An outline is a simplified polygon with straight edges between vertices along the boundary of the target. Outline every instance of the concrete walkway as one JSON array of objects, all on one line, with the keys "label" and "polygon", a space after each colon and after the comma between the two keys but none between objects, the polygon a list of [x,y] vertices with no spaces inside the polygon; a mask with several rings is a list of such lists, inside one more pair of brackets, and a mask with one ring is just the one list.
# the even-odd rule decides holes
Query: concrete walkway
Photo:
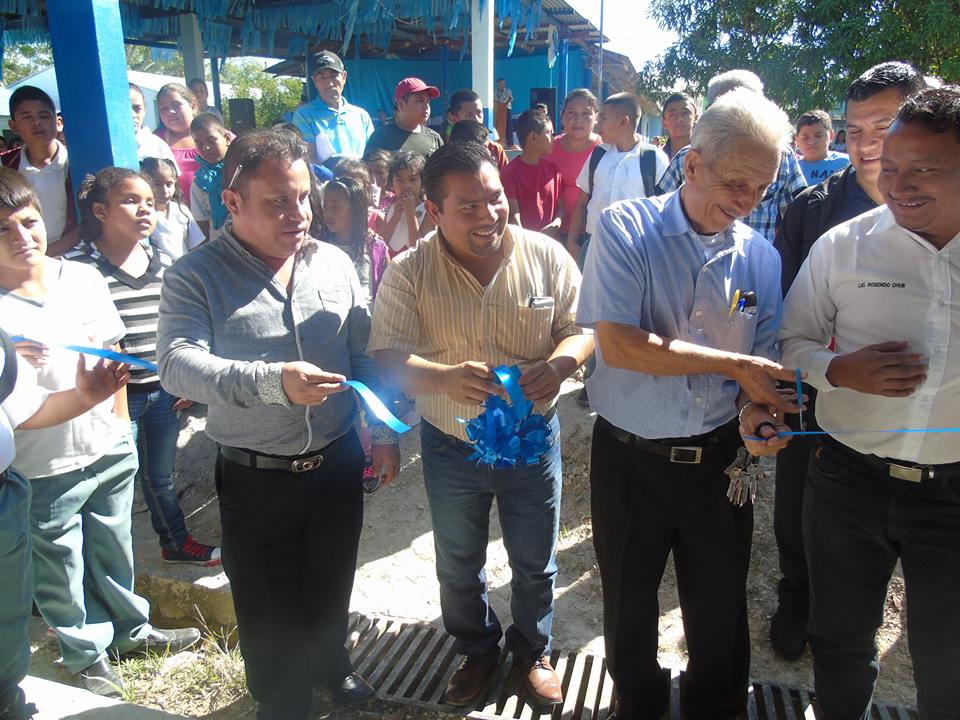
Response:
[{"label": "concrete walkway", "polygon": [[34,720],[182,720],[183,716],[168,713],[99,696],[78,688],[29,675],[21,684],[29,702],[35,703],[39,711]]}]

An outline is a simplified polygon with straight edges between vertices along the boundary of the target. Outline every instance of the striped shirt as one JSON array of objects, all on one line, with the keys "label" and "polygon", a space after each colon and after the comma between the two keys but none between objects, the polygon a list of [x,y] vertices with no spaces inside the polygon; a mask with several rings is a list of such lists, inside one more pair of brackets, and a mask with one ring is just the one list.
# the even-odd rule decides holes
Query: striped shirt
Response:
[{"label": "striped shirt", "polygon": [[[622,201],[601,212],[597,234],[592,237],[586,260],[582,296],[577,319],[582,326],[592,328],[601,321],[636,327],[663,337],[727,351],[776,359],[779,355],[776,343],[781,314],[780,263],[778,252],[756,232],[740,222],[713,236],[700,236],[693,231],[684,213],[679,192],[655,198]],[[612,424],[645,438],[684,438],[709,432],[735,417],[738,384],[726,376],[712,374],[661,376],[609,367],[598,344],[596,370],[587,381],[591,408]],[[754,309],[738,309],[734,299],[752,292],[757,300]]]},{"label": "striped shirt", "polygon": [[[401,255],[388,267],[379,288],[367,353],[391,349],[415,354],[431,362],[452,365],[472,361],[528,367],[534,362],[548,359],[558,344],[566,337],[584,333],[575,323],[581,276],[574,261],[559,243],[541,234],[510,225],[504,237],[505,254],[501,267],[486,288],[448,253],[437,231],[419,242],[417,246]],[[481,407],[462,405],[444,395],[418,395],[416,404],[422,417],[445,433],[465,440],[464,426],[458,419],[470,420],[480,414]],[[534,410],[544,413],[552,404],[544,404]]]},{"label": "striped shirt", "polygon": [[[126,329],[126,333],[120,342],[122,352],[152,363],[157,363],[157,333],[161,287],[163,271],[174,262],[168,255],[146,243],[142,244],[149,257],[148,267],[142,276],[134,277],[114,265],[97,250],[93,242],[84,240],[65,257],[69,259],[96,267],[107,282],[113,302]],[[160,387],[159,378],[156,372],[133,366],[127,392],[152,392]]]}]

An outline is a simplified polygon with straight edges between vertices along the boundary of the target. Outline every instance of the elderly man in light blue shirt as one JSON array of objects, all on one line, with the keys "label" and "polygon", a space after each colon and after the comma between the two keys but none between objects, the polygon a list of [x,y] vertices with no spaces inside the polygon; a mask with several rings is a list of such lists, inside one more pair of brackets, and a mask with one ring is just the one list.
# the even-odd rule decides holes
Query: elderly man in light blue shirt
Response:
[{"label": "elderly man in light blue shirt", "polygon": [[599,416],[593,433],[591,483],[594,539],[604,592],[604,628],[607,662],[618,691],[619,716],[633,720],[659,718],[669,704],[669,682],[657,663],[658,589],[668,555],[673,552],[689,657],[681,708],[688,718],[734,718],[746,709],[750,652],[745,591],[753,522],[751,505],[736,506],[727,500],[728,479],[724,472],[742,446],[737,421],[739,407],[742,433],[768,439],[746,442],[752,452],[768,454],[785,443],[774,435],[783,426],[779,414],[795,408],[776,391],[776,381],[793,377],[776,360],[781,307],[779,255],[769,242],[736,219],[748,215],[777,176],[780,154],[789,134],[789,120],[774,104],[747,90],[735,90],[718,99],[696,126],[685,161],[686,184],[672,195],[619,202],[603,212],[589,250],[577,322],[597,332],[597,369],[588,382],[591,405]]},{"label": "elderly man in light blue shirt", "polygon": [[[374,124],[367,111],[346,101],[342,94],[347,78],[347,74],[341,59],[331,51],[323,51],[314,56],[314,70],[312,78],[320,97],[301,106],[293,114],[292,123],[299,128],[309,146],[312,160],[321,163],[334,154],[358,159],[363,156],[367,140],[374,131]],[[318,135],[322,136],[320,143],[316,142]]]}]

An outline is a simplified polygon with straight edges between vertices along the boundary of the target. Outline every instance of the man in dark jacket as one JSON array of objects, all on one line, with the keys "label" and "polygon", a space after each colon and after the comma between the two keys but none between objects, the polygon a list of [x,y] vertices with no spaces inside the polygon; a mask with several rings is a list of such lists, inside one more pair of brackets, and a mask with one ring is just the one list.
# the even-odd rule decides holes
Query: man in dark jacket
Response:
[{"label": "man in dark jacket", "polygon": [[[903,62],[886,62],[873,67],[851,83],[846,92],[846,131],[851,165],[820,183],[801,192],[788,207],[776,234],[775,245],[781,256],[781,278],[783,294],[787,293],[811,248],[818,238],[832,228],[872,209],[883,202],[877,186],[880,170],[880,157],[883,138],[904,99],[926,86],[923,78],[915,68]],[[777,455],[774,525],[782,577],[778,585],[778,607],[771,620],[770,637],[774,650],[785,659],[797,660],[803,652],[806,642],[805,630],[809,608],[807,568],[802,544],[801,519],[804,487],[809,456],[815,442],[810,437],[794,437],[790,444]],[[809,397],[804,414],[806,429],[813,430],[815,391],[805,385],[804,391]],[[797,429],[799,416],[787,416]]]}]

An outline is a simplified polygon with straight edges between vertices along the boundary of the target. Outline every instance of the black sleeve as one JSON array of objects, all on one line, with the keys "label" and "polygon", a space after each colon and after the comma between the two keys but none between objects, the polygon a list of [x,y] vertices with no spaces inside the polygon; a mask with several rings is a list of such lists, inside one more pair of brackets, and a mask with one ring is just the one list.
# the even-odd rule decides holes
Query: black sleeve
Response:
[{"label": "black sleeve", "polygon": [[782,292],[785,297],[799,271],[807,252],[804,234],[805,217],[810,196],[810,192],[802,192],[789,205],[777,229],[774,244],[781,256],[781,280]]}]

